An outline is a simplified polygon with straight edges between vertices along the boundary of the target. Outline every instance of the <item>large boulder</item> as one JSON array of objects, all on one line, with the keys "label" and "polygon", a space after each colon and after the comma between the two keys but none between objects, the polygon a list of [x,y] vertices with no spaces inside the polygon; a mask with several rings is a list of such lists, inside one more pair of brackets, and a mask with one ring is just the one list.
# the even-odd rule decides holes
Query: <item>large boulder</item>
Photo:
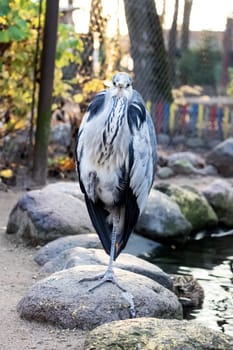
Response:
[{"label": "large boulder", "polygon": [[20,301],[17,308],[20,315],[24,319],[50,323],[57,325],[58,327],[71,328],[92,329],[104,323],[134,317],[144,317],[173,318],[182,319],[182,308],[175,294],[149,278],[130,272],[119,269],[114,269],[119,284],[128,292],[124,292],[115,285],[107,282],[91,291],[88,290],[98,282],[88,281],[81,281],[87,277],[93,277],[102,273],[107,269],[103,266],[90,265],[71,268],[55,273],[33,285],[31,288]]},{"label": "large boulder", "polygon": [[[40,248],[34,257],[34,259],[39,265],[43,265],[54,258],[55,258],[61,253],[68,249],[77,247],[92,248],[102,248],[102,245],[97,234],[91,233],[86,233],[73,236],[67,236],[59,238],[53,241],[48,243],[44,246]],[[133,233],[130,237],[124,252],[131,253],[129,254],[137,255],[145,253],[146,254],[150,252],[154,249],[158,247],[159,243]]]},{"label": "large boulder", "polygon": [[175,185],[160,183],[155,187],[160,191],[164,193],[170,197],[174,202],[178,204],[183,214],[188,221],[192,226],[192,231],[196,232],[204,228],[212,227],[217,225],[218,221],[216,214],[206,199],[202,194],[192,187],[188,186],[182,187]]},{"label": "large boulder", "polygon": [[233,176],[233,137],[231,137],[218,145],[208,154],[206,158],[206,162],[215,166],[218,170],[219,174],[223,175],[221,176],[229,177]]},{"label": "large boulder", "polygon": [[64,182],[53,186],[48,186],[40,190],[29,191],[21,197],[11,212],[9,218],[6,232],[9,234],[15,234],[20,238],[36,244],[50,241],[62,236],[69,235],[73,235],[91,232],[95,232],[93,228],[88,215],[85,204],[81,198],[81,194],[77,183],[72,185],[64,183]]},{"label": "large boulder", "polygon": [[[87,249],[83,247],[74,247],[76,248],[67,249],[62,252],[52,259],[47,262],[43,267],[41,273],[45,273],[50,274],[59,271],[77,266],[86,265],[98,265],[98,264],[107,266],[109,262],[109,257],[104,250],[100,249]],[[165,287],[169,289],[173,289],[173,284],[171,278],[157,266],[146,261],[142,259],[136,257],[130,254],[122,253],[117,259],[114,265],[115,267],[140,274],[150,278],[159,283]]]},{"label": "large boulder", "polygon": [[44,265],[49,261],[57,257],[66,250],[68,250],[76,247],[93,248],[102,248],[102,245],[99,239],[97,234],[91,233],[87,233],[85,234],[81,234],[72,236],[68,236],[62,237],[48,243],[44,246],[40,248],[34,257],[34,260],[40,265]]},{"label": "large boulder", "polygon": [[85,341],[84,350],[120,349],[129,350],[135,349],[152,350],[223,350],[229,350],[233,348],[233,338],[224,334],[208,328],[191,321],[168,320],[152,318],[139,318],[137,319],[118,321],[103,325],[96,328],[89,333]]},{"label": "large boulder", "polygon": [[220,179],[218,179],[213,182],[207,186],[202,189],[202,192],[205,196],[214,209],[218,217],[220,223],[221,223],[229,227],[233,227],[233,189],[232,185],[228,182],[224,180]]},{"label": "large boulder", "polygon": [[175,162],[180,161],[186,161],[190,163],[193,167],[198,168],[202,168],[205,166],[205,162],[204,158],[200,155],[192,152],[177,152],[168,156],[167,157],[168,166],[170,166],[174,164]]},{"label": "large boulder", "polygon": [[152,239],[156,240],[160,242],[185,242],[187,239],[192,228],[191,224],[187,221],[185,217],[182,213],[178,205],[173,201],[165,194],[161,192],[156,190],[152,190],[148,200],[147,205],[138,222],[136,226],[136,231]]}]

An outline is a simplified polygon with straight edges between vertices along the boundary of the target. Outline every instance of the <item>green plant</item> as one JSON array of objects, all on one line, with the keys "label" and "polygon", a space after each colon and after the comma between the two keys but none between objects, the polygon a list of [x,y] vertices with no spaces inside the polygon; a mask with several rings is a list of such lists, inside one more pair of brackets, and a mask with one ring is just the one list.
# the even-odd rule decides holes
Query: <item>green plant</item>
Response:
[{"label": "green plant", "polygon": [[[32,95],[34,72],[34,68],[38,21],[38,16],[39,2],[31,0],[1,0],[0,13],[0,86],[1,92],[0,101],[1,105],[0,110],[0,118],[7,113],[9,117],[4,120],[4,128],[8,131],[19,127],[23,127],[27,122],[32,101]],[[62,69],[72,62],[77,63],[81,61],[79,53],[82,49],[82,43],[77,34],[71,26],[61,23],[59,23],[55,73],[54,82],[54,89],[53,96],[68,99],[71,97],[71,85],[68,81],[64,81]],[[39,67],[37,67],[37,85],[40,78]],[[44,13],[42,10],[41,21],[43,28],[44,17]],[[43,34],[41,29],[40,34],[40,40]],[[41,44],[38,51],[41,52]]]}]

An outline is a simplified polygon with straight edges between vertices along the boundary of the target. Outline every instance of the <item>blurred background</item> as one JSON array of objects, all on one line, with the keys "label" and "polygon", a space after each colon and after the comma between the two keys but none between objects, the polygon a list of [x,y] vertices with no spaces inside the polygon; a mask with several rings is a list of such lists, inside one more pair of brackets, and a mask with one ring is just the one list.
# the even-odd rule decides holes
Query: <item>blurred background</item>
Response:
[{"label": "blurred background", "polygon": [[[34,175],[39,169],[48,167],[51,175],[64,173],[74,167],[73,158],[74,136],[90,100],[97,92],[107,87],[113,74],[118,71],[127,71],[133,78],[135,87],[143,96],[152,115],[158,135],[159,144],[167,146],[172,145],[210,148],[233,134],[233,3],[229,0],[214,1],[208,0],[123,0],[57,0],[52,3],[48,0],[2,0],[0,8],[0,132],[1,174],[11,176],[15,173],[20,173],[20,167],[24,165],[34,168]],[[41,96],[50,96],[48,85],[44,78],[50,77],[54,70],[53,85],[51,104],[52,117],[41,115]],[[41,125],[47,129],[51,128],[48,144],[35,153],[36,145],[46,140],[48,135],[38,132],[38,123],[42,117]],[[43,51],[47,51],[55,40],[56,42],[55,62],[44,62]],[[38,183],[43,184],[45,176],[41,175],[33,178]],[[54,27],[57,34],[57,42],[52,36]],[[51,57],[51,53],[45,52],[44,57]],[[44,164],[41,158],[43,155],[47,159]]]}]

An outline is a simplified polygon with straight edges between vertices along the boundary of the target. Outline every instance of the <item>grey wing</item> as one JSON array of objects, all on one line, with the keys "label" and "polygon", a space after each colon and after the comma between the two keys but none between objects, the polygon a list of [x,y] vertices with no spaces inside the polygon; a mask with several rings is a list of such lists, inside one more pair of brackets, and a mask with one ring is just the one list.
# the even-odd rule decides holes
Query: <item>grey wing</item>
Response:
[{"label": "grey wing", "polygon": [[132,141],[133,157],[131,162],[132,164],[130,170],[130,187],[137,199],[138,208],[139,208],[141,214],[146,204],[150,190],[154,180],[156,163],[156,137],[153,122],[141,99],[133,102],[129,108],[128,119],[129,124],[132,136]]},{"label": "grey wing", "polygon": [[106,92],[105,90],[96,95],[93,99],[88,107],[87,111],[83,118],[82,122],[79,129],[77,137],[75,153],[77,165],[77,170],[79,171],[78,163],[80,159],[81,158],[83,145],[82,138],[83,129],[85,128],[86,123],[90,122],[93,118],[98,117],[98,112],[103,108]]}]

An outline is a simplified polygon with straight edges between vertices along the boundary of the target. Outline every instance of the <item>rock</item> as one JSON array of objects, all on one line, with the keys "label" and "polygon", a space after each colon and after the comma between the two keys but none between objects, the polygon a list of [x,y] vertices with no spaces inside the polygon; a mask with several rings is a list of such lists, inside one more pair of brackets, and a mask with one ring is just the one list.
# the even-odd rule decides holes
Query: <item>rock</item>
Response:
[{"label": "rock", "polygon": [[165,179],[169,178],[175,175],[173,170],[169,167],[165,166],[166,167],[161,167],[157,170],[157,174],[158,178]]},{"label": "rock", "polygon": [[[77,266],[86,265],[103,265],[107,266],[109,262],[109,257],[104,250],[98,249],[88,249],[81,247],[77,247],[70,249],[68,249],[59,254],[51,260],[46,263],[42,269],[42,273],[52,273]],[[155,265],[148,262],[142,259],[136,257],[130,254],[122,253],[117,259],[114,265],[115,267],[140,274],[150,278],[167,288],[171,290],[173,289],[173,286],[171,278],[168,275]]]},{"label": "rock", "polygon": [[218,219],[214,211],[207,201],[205,197],[195,189],[191,187],[182,187],[175,185],[160,183],[155,187],[160,191],[164,193],[170,197],[173,201],[179,205],[181,211],[185,217],[192,226],[192,231],[196,232],[204,228],[216,226],[218,222]]},{"label": "rock", "polygon": [[7,161],[8,164],[14,163],[18,164],[23,162],[23,160],[28,160],[28,146],[26,142],[24,141],[28,138],[29,132],[28,128],[23,130],[19,130],[14,134],[9,135],[3,138],[3,146],[2,159],[6,161]]},{"label": "rock", "polygon": [[218,145],[207,155],[206,160],[207,163],[215,166],[217,169],[220,175],[227,177],[229,177],[233,176],[233,137],[232,137],[222,142]]},{"label": "rock", "polygon": [[212,165],[208,165],[206,166],[202,169],[199,170],[199,174],[201,175],[208,176],[214,176],[218,175],[218,171],[217,171],[216,167],[215,167]]},{"label": "rock", "polygon": [[202,189],[202,192],[214,209],[218,217],[220,223],[221,223],[229,227],[233,227],[233,188],[230,183],[226,181],[221,179],[217,179],[209,185]]},{"label": "rock", "polygon": [[89,333],[85,341],[84,350],[120,349],[129,350],[135,349],[152,350],[207,350],[229,350],[233,348],[233,338],[222,333],[207,328],[194,322],[190,321],[167,320],[151,318],[136,318],[138,319],[125,320],[113,322],[97,327]]},{"label": "rock", "polygon": [[[34,259],[39,265],[43,265],[50,260],[54,259],[59,254],[67,249],[70,249],[75,247],[94,248],[102,248],[102,244],[101,244],[97,234],[92,233],[88,234],[89,233],[72,236],[68,236],[59,238],[51,242],[47,243],[44,247],[40,248],[36,255],[35,255]],[[143,254],[147,254],[153,250],[153,249],[157,248],[159,244],[153,241],[135,234],[131,234],[130,238],[124,251],[125,252],[135,255]]]},{"label": "rock", "polygon": [[131,254],[138,256],[143,255],[147,255],[151,253],[154,249],[158,249],[161,245],[161,244],[145,237],[139,235],[135,233],[132,233],[131,235],[123,252]]},{"label": "rock", "polygon": [[168,165],[172,165],[177,161],[186,161],[193,165],[195,167],[199,168],[203,168],[205,165],[205,161],[203,157],[199,155],[192,152],[179,152],[172,154],[167,157]]},{"label": "rock", "polygon": [[187,137],[186,142],[186,146],[195,149],[193,148],[198,148],[205,147],[205,143],[203,139],[196,137]]},{"label": "rock", "polygon": [[76,182],[66,182],[60,181],[48,185],[43,188],[42,190],[47,192],[48,193],[50,192],[48,191],[53,191],[70,195],[83,201],[84,201],[84,196],[80,189],[79,184]]},{"label": "rock", "polygon": [[175,135],[174,137],[173,135],[171,142],[173,145],[178,146],[180,144],[181,144],[185,145],[187,140],[187,137],[183,135]]},{"label": "rock", "polygon": [[34,258],[34,259],[39,265],[43,265],[49,261],[55,258],[61,253],[66,250],[76,247],[93,248],[102,248],[102,244],[101,244],[97,234],[92,233],[88,233],[86,234],[78,234],[80,235],[62,237],[55,240],[46,244],[45,246],[39,249]]},{"label": "rock", "polygon": [[177,152],[167,157],[167,166],[171,168],[174,172],[176,174],[200,174],[204,173],[202,171],[205,165],[205,161],[203,157],[192,152]]},{"label": "rock", "polygon": [[29,191],[21,197],[11,212],[9,218],[7,226],[7,234],[15,234],[21,239],[27,240],[31,243],[36,244],[50,241],[59,237],[67,235],[73,235],[91,232],[94,232],[84,202],[78,198],[78,183],[77,185],[76,195],[71,194],[69,185],[67,192],[65,189],[65,183],[61,183],[54,188],[48,186],[41,190]]},{"label": "rock", "polygon": [[159,133],[157,136],[157,140],[158,144],[164,146],[168,146],[170,142],[170,136],[166,134],[162,133]]},{"label": "rock", "polygon": [[57,143],[60,145],[67,147],[70,145],[71,141],[71,125],[67,123],[59,123],[59,124],[52,127],[51,126],[50,137],[50,142],[53,143]]},{"label": "rock", "polygon": [[184,160],[180,159],[180,160],[173,161],[173,162],[169,164],[174,173],[178,175],[200,174],[202,174],[202,169],[198,169],[193,166],[188,160]]},{"label": "rock", "polygon": [[[116,286],[111,283],[105,283],[92,291],[87,291],[97,283],[89,280],[81,282],[83,278],[95,276],[105,271],[106,267],[102,267],[93,265],[77,267],[55,273],[33,285],[21,300],[18,305],[17,309],[21,317],[25,319],[55,324],[59,327],[70,328],[92,329],[104,323],[122,319],[127,319],[131,317],[133,308],[136,313],[136,317],[150,317],[173,318],[182,319],[182,308],[175,294],[168,290],[149,278],[130,272],[117,269],[114,270],[117,278],[122,287],[127,289],[128,293],[124,293]],[[134,304],[133,306],[132,303],[132,295]]]},{"label": "rock", "polygon": [[180,209],[178,205],[174,202],[165,194],[161,192],[155,190],[151,190],[147,204],[147,205],[138,222],[135,230],[141,234],[145,236],[160,242],[185,242],[187,239],[191,230],[191,225],[185,218]]}]

